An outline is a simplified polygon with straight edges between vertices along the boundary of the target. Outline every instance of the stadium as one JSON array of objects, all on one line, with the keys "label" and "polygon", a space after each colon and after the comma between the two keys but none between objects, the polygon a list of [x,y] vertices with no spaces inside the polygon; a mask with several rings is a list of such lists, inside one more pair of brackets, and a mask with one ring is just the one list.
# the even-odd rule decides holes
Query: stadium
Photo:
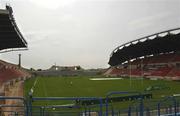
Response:
[{"label": "stadium", "polygon": [[179,44],[178,46],[179,40],[179,28],[176,29],[170,30],[169,30],[161,32],[148,36],[132,41],[117,47],[112,53],[110,58],[109,63],[112,67],[113,68],[110,68],[107,74],[111,75],[122,76],[128,76],[132,75],[134,77],[138,77],[153,78],[162,79],[179,80],[179,62],[180,58],[179,51]]},{"label": "stadium", "polygon": [[[18,65],[1,60],[0,63],[0,83],[1,87],[0,92],[0,115],[3,116],[180,116],[180,101],[179,97],[180,95],[179,91],[180,87],[179,83],[180,79],[180,28],[171,29],[163,31],[128,42],[115,48],[110,55],[109,62],[110,67],[106,69],[83,69],[80,65],[68,66],[60,66],[54,65],[49,68],[44,70],[42,69],[37,70],[24,68],[21,63],[21,54],[19,54],[19,60]],[[21,51],[28,50],[28,44],[19,29],[15,21],[13,14],[12,6],[6,5],[6,8],[0,10],[0,52],[3,53],[15,51]]]}]

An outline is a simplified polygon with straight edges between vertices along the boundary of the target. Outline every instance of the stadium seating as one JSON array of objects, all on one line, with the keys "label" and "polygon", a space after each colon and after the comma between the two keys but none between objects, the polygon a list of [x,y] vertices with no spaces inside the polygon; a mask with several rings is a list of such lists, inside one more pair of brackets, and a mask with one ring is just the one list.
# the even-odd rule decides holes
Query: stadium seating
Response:
[{"label": "stadium seating", "polygon": [[179,62],[180,60],[180,55],[178,54],[174,56],[173,62]]},{"label": "stadium seating", "polygon": [[135,69],[131,70],[131,75],[136,75],[137,76],[142,75],[142,71],[139,69]]},{"label": "stadium seating", "polygon": [[19,69],[19,67],[15,65],[9,63],[3,62],[5,61],[0,61],[0,82],[3,83],[11,80],[14,79],[21,77],[28,77],[31,75],[29,73],[22,69]]},{"label": "stadium seating", "polygon": [[175,68],[173,69],[168,73],[167,77],[171,77],[171,80],[180,80],[180,69],[179,68]]},{"label": "stadium seating", "polygon": [[[132,63],[125,64],[126,66],[126,68],[123,67],[125,67],[123,63],[121,67],[122,68],[111,67],[105,74],[112,76],[118,76],[131,75],[135,77],[140,77],[143,75],[144,77],[151,78],[155,77],[161,79],[167,79],[176,80],[180,80],[180,66],[179,68],[180,60],[180,55],[177,53],[170,53],[168,54],[163,54],[151,56],[147,56],[147,57],[141,59],[137,59],[131,62]],[[131,64],[131,68],[130,66]]]},{"label": "stadium seating", "polygon": [[152,76],[163,76],[161,77],[167,76],[167,75],[172,69],[169,67],[161,67],[163,68],[159,68],[151,73]]}]

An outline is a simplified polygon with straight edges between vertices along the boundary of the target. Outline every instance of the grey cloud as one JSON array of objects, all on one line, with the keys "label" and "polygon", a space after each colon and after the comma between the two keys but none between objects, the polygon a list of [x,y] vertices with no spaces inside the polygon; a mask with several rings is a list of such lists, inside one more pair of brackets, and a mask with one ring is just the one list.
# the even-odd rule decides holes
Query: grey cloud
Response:
[{"label": "grey cloud", "polygon": [[[59,7],[55,9],[47,8],[43,6],[36,5],[32,2],[23,0],[15,0],[10,2],[14,11],[14,15],[18,26],[25,37],[29,44],[29,51],[21,52],[23,60],[23,65],[27,67],[44,68],[48,68],[56,62],[57,65],[81,65],[86,68],[107,67],[107,63],[111,52],[114,48],[124,43],[137,38],[161,31],[180,26],[180,11],[179,13],[180,4],[179,0],[176,0],[169,2],[169,0],[100,0],[74,0],[72,3],[64,5],[59,5]],[[2,59],[9,60],[7,61],[17,62],[16,57],[19,52],[10,53],[1,55]]]}]

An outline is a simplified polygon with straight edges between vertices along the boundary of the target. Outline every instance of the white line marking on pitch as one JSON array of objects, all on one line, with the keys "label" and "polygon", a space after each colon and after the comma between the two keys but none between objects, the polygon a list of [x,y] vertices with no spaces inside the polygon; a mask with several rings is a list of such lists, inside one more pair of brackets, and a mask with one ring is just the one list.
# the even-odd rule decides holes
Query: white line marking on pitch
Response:
[{"label": "white line marking on pitch", "polygon": [[37,83],[38,79],[38,76],[33,84],[33,86],[32,86],[30,91],[31,91],[32,94],[34,91],[34,89]]}]

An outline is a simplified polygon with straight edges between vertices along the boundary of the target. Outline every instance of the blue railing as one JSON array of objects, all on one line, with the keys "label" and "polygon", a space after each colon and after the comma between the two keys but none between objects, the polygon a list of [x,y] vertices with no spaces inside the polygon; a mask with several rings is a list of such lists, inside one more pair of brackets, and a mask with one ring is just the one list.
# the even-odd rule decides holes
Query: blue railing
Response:
[{"label": "blue railing", "polygon": [[[31,95],[26,99],[23,97],[10,97],[0,96],[0,101],[3,100],[17,100],[21,101],[24,105],[10,105],[2,104],[0,105],[1,111],[1,113],[9,113],[9,116],[47,116],[51,115],[72,116],[90,116],[94,113],[97,113],[94,115],[103,116],[117,116],[121,115],[134,116],[156,116],[154,115],[161,116],[180,116],[180,107],[179,101],[176,97],[170,96],[171,97],[166,97],[159,101],[160,102],[153,103],[153,108],[149,104],[149,107],[144,105],[144,102],[143,97],[137,100],[136,99],[136,104],[131,104],[128,108],[124,109],[119,109],[116,107],[114,107],[112,101],[110,101],[111,96],[115,95],[119,95],[136,94],[141,95],[141,93],[137,92],[132,92],[112,91],[114,92],[109,92],[106,96],[105,102],[103,102],[103,98],[99,97],[34,97]],[[99,104],[83,105],[79,104],[59,105],[33,105],[37,102],[44,101],[82,101],[87,100],[97,100]],[[16,108],[21,108],[22,110],[23,111],[11,110],[7,110],[3,111],[2,109],[7,107]],[[65,110],[63,109],[70,109],[69,111]],[[52,109],[59,109],[53,111]],[[118,103],[122,103],[124,102],[120,102]]]}]

